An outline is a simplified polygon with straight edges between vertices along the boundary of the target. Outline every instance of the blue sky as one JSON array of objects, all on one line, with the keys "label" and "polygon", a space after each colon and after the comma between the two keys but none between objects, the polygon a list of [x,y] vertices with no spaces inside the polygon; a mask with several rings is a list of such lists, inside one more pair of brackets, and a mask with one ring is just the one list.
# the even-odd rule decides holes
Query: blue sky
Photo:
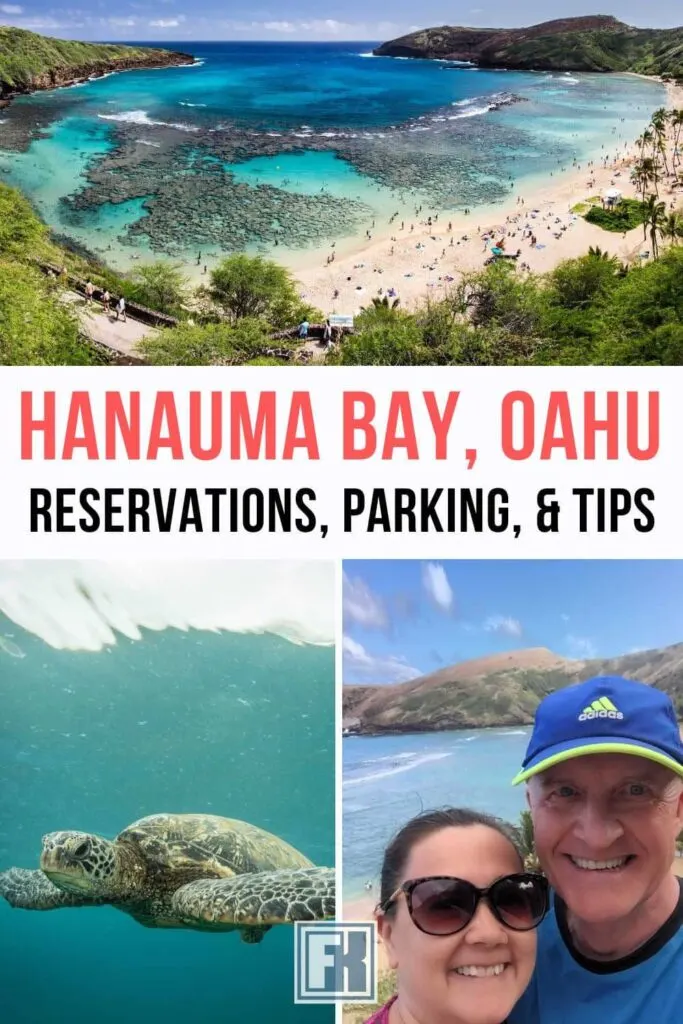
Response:
[{"label": "blue sky", "polygon": [[464,660],[527,647],[544,647],[567,658],[610,657],[683,641],[683,561],[496,561],[348,561],[344,563],[344,682],[378,683],[403,681]]},{"label": "blue sky", "polygon": [[416,5],[413,0],[394,0],[390,3],[364,0],[274,0],[263,5],[242,0],[227,5],[215,0],[140,0],[70,0],[67,6],[56,0],[21,0],[0,3],[0,23],[11,24],[56,37],[98,40],[173,41],[192,40],[342,40],[383,41],[423,27],[452,24],[493,27],[511,27],[529,25],[555,17],[577,16],[592,13],[612,14],[631,25],[668,28],[679,23],[672,3],[659,0],[645,6],[632,0],[591,5],[579,0],[567,0],[558,8],[551,9],[542,0],[526,0],[512,7],[501,0],[472,0],[460,6],[432,0]]}]

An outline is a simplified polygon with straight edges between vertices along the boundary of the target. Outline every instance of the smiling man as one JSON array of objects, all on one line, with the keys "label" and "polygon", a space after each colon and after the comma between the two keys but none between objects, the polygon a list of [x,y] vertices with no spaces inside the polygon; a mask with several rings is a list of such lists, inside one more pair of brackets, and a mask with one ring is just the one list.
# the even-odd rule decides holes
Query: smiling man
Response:
[{"label": "smiling man", "polygon": [[523,766],[513,783],[526,782],[539,860],[554,890],[553,909],[540,929],[537,965],[532,982],[509,1019],[512,1024],[679,1024],[683,1018],[683,880],[674,873],[676,839],[683,829],[683,747],[673,704],[667,695],[647,685],[618,677],[598,677],[551,694],[540,703]]}]

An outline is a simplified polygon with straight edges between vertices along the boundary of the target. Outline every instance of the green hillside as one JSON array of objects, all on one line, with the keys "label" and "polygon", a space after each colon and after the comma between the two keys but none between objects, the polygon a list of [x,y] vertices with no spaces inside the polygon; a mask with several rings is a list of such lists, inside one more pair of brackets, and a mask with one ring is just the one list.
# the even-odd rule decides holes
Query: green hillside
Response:
[{"label": "green hillside", "polygon": [[346,731],[366,734],[434,731],[464,728],[530,725],[539,701],[557,689],[600,675],[621,675],[648,683],[668,693],[674,701],[679,717],[683,720],[683,643],[669,647],[639,652],[609,659],[571,660],[558,657],[544,649],[523,650],[454,665],[403,684],[368,686],[345,685],[343,689],[343,717]]},{"label": "green hillside", "polygon": [[683,27],[668,29],[640,29],[624,24],[611,16],[599,16],[559,19],[520,29],[480,29],[446,26],[424,29],[383,44],[374,51],[377,55],[402,56],[469,61],[481,67],[494,67],[524,70],[551,70],[601,72],[633,72],[683,78]]},{"label": "green hillside", "polygon": [[88,43],[50,38],[14,27],[0,26],[0,95],[54,87],[95,74],[137,67],[160,66],[189,63],[194,59],[190,56],[162,49]]}]

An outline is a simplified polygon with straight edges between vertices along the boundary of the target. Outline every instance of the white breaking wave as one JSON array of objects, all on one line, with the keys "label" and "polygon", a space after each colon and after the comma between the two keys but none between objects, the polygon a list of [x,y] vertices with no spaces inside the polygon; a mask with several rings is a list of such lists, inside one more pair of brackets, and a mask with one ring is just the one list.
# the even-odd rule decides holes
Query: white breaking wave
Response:
[{"label": "white breaking wave", "polygon": [[468,98],[458,101],[453,102],[451,105],[455,107],[462,108],[462,112],[456,115],[449,116],[446,120],[455,120],[468,117],[479,116],[499,107],[509,105],[514,101],[511,95],[503,93],[496,93],[488,96],[481,96]]},{"label": "white breaking wave", "polygon": [[190,629],[244,633],[270,633],[299,644],[330,645],[334,642],[334,575],[332,563],[288,561],[138,562],[64,561],[0,561],[0,612],[56,649],[99,651],[116,643],[116,633],[138,641],[144,629],[157,631],[172,627],[186,631]]},{"label": "white breaking wave", "polygon": [[208,105],[204,103],[193,103],[185,101],[180,101],[181,106],[197,108],[204,108]]},{"label": "white breaking wave", "polygon": [[355,778],[349,779],[343,782],[344,787],[363,784],[372,782],[411,770],[427,763],[443,759],[452,756],[452,752],[448,751],[422,755],[416,758],[412,761],[396,765],[390,768],[384,769]]},{"label": "white breaking wave", "polygon": [[370,759],[361,763],[361,767],[369,767],[375,764],[380,764],[386,762],[394,763],[398,761],[406,760],[420,756],[417,752],[401,752],[401,753],[386,755],[379,757]]},{"label": "white breaking wave", "polygon": [[145,110],[135,110],[114,114],[97,114],[99,118],[111,121],[136,124],[151,127],[156,126],[171,127],[179,130],[195,132],[199,129],[194,126],[181,123],[172,123],[161,121],[152,120]]}]

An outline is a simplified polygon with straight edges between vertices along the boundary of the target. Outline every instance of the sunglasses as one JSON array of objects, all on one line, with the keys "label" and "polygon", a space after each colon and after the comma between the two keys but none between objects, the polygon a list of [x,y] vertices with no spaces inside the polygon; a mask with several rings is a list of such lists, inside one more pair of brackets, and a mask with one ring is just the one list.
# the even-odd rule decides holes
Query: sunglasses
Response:
[{"label": "sunglasses", "polygon": [[384,913],[404,892],[411,919],[418,929],[429,935],[443,936],[455,934],[465,928],[473,918],[481,900],[485,899],[496,919],[507,928],[516,931],[528,931],[537,928],[549,910],[549,886],[545,877],[535,873],[515,873],[500,878],[486,888],[479,888],[466,880],[447,876],[433,876],[404,881],[380,908]]}]

